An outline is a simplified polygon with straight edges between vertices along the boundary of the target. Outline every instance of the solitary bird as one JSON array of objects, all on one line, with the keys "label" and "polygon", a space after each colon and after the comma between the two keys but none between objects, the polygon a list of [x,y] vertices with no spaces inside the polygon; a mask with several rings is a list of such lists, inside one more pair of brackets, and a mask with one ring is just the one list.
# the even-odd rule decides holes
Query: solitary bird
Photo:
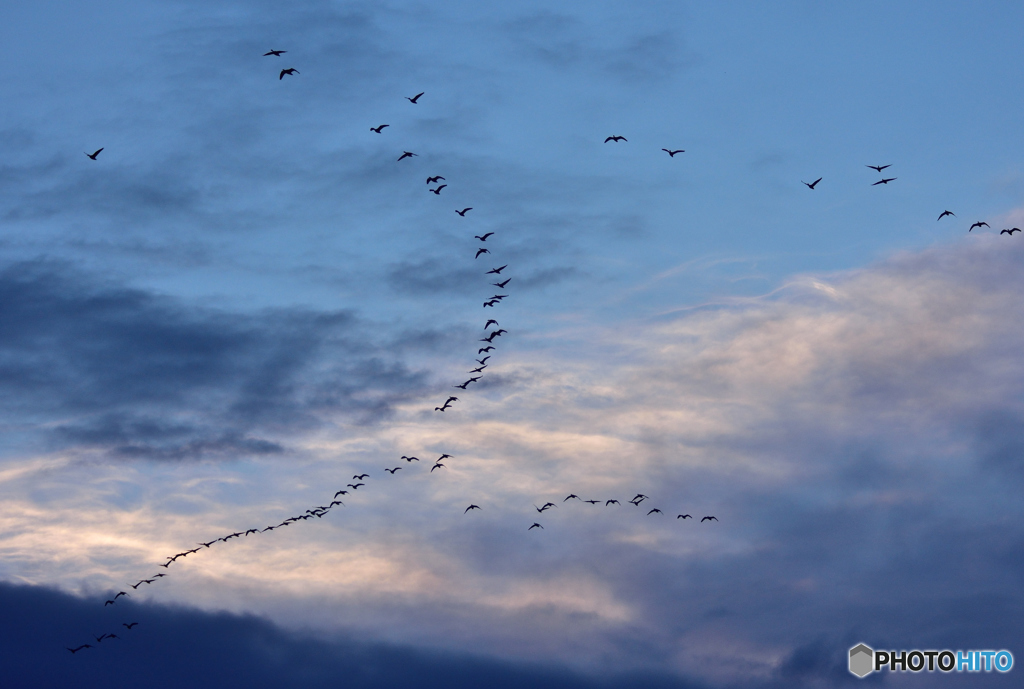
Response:
[{"label": "solitary bird", "polygon": [[811,189],[814,190],[816,186],[822,179],[820,176],[819,178],[812,183],[802,182],[803,183]]},{"label": "solitary bird", "polygon": [[948,210],[944,210],[937,219],[937,220],[941,220],[943,217],[950,216],[956,217],[955,214]]},{"label": "solitary bird", "polygon": [[511,278],[507,278],[507,279],[501,282],[496,283],[492,283],[492,285],[499,287],[500,289],[504,289],[504,288],[511,280]]},{"label": "solitary bird", "polygon": [[464,514],[471,510],[475,509],[479,510],[482,508],[474,504],[472,504],[466,508],[464,512]]},{"label": "solitary bird", "polygon": [[405,151],[404,151],[402,155],[396,160],[400,161],[408,157],[418,156],[419,155],[411,152]]},{"label": "solitary bird", "polygon": [[973,223],[969,229],[969,232],[973,230],[976,227],[990,227],[987,222],[984,222],[981,221]]},{"label": "solitary bird", "polygon": [[264,54],[263,56],[280,56],[288,51],[284,50],[270,50],[270,51]]},{"label": "solitary bird", "polygon": [[537,523],[533,523],[528,529],[528,530],[532,530],[534,528],[539,528],[543,529],[544,528],[541,524]]},{"label": "solitary bird", "polygon": [[671,158],[672,157],[679,153],[685,152],[685,150],[671,150],[664,148],[662,150],[669,154]]},{"label": "solitary bird", "polygon": [[97,150],[93,153],[92,154],[86,153],[84,153],[86,156],[95,161],[97,157],[102,150],[104,150],[105,149],[101,147],[101,148]]},{"label": "solitary bird", "polygon": [[487,240],[488,237],[492,236],[495,232],[489,232],[481,236],[477,236],[473,237],[483,242]]},{"label": "solitary bird", "polygon": [[627,141],[626,137],[615,135],[617,136],[610,136],[605,139],[604,143],[613,142],[623,141]]},{"label": "solitary bird", "polygon": [[138,622],[134,622],[132,623],[122,623],[123,626],[130,630],[135,626],[139,624]]},{"label": "solitary bird", "polygon": [[660,509],[654,508],[647,513],[648,516],[655,513],[659,514],[663,514],[663,513]]},{"label": "solitary bird", "polygon": [[404,97],[409,101],[414,104],[417,104],[418,99],[423,95],[424,95],[424,92],[420,92],[420,93],[411,98],[409,97]]},{"label": "solitary bird", "polygon": [[290,68],[286,69],[282,69],[279,75],[279,80],[282,80],[284,75],[290,75],[301,74],[294,68]]},{"label": "solitary bird", "polygon": [[865,166],[875,170],[880,173],[885,169],[891,166],[891,164],[881,166],[867,165]]},{"label": "solitary bird", "polygon": [[488,249],[484,248],[479,248],[476,253],[475,258],[479,258],[479,256],[483,254],[487,254],[491,253]]},{"label": "solitary bird", "polygon": [[382,133],[382,129],[391,126],[387,124],[382,124],[375,128],[371,126],[370,130],[374,132],[379,134]]},{"label": "solitary bird", "polygon": [[875,186],[881,184],[887,184],[892,181],[894,181],[898,178],[885,178],[883,179],[878,181],[872,184],[872,186]]},{"label": "solitary bird", "polygon": [[392,468],[394,469],[385,468],[385,471],[391,473],[393,476],[396,471],[397,471],[403,468],[399,466],[400,467]]},{"label": "solitary bird", "polygon": [[703,522],[707,520],[711,520],[718,521],[718,519],[714,516],[704,516],[706,517],[702,518],[701,522]]},{"label": "solitary bird", "polygon": [[370,475],[366,473],[361,474],[352,476],[353,480],[362,480],[368,477]]},{"label": "solitary bird", "polygon": [[1015,228],[1001,230],[1000,234],[1008,234],[1012,236],[1013,232],[1018,232],[1022,231],[1018,228],[1014,227]]},{"label": "solitary bird", "polygon": [[679,514],[681,515],[677,515],[677,519],[684,519],[692,518],[691,515],[687,514]]},{"label": "solitary bird", "polygon": [[454,211],[462,217],[464,217],[466,213],[467,212],[474,209],[472,207],[468,207],[464,209],[460,211],[461,210],[459,210]]},{"label": "solitary bird", "polygon": [[448,185],[444,184],[441,184],[435,189],[428,190],[436,195],[439,195],[442,189],[446,187]]},{"label": "solitary bird", "polygon": [[500,276],[501,271],[507,268],[508,264],[507,264],[498,268],[488,271],[484,274],[499,274]]}]

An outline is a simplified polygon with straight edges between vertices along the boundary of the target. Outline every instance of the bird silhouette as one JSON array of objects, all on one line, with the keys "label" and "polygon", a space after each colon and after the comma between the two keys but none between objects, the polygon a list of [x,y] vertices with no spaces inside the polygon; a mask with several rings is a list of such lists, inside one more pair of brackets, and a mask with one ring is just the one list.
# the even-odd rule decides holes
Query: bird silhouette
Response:
[{"label": "bird silhouette", "polygon": [[618,505],[621,503],[617,500],[612,499],[614,500],[606,500],[605,505],[607,506],[613,504]]},{"label": "bird silhouette", "polygon": [[488,237],[492,236],[495,232],[489,232],[481,236],[477,236],[473,237],[483,242],[487,240]]},{"label": "bird silhouette", "polygon": [[88,644],[84,644],[74,649],[73,649],[69,647],[65,647],[73,654],[74,654],[83,649],[88,648],[94,648],[90,645]]},{"label": "bird silhouette", "polygon": [[534,522],[527,530],[531,530],[535,528],[539,528],[543,529],[544,528],[541,524]]},{"label": "bird silhouette", "polygon": [[362,480],[370,476],[366,473],[362,473],[362,474],[352,476],[353,480]]},{"label": "bird silhouette", "polygon": [[659,514],[663,514],[663,513],[660,509],[654,508],[647,513],[647,516],[649,516],[656,513]]},{"label": "bird silhouette", "polygon": [[498,301],[500,300],[489,300],[483,303],[483,307],[493,307],[500,302]]},{"label": "bird silhouette", "polygon": [[360,487],[366,485],[363,483],[359,483],[355,484],[348,484],[348,487],[351,487],[353,490],[357,490],[359,486]]},{"label": "bird silhouette", "polygon": [[[499,326],[499,324],[496,320],[492,319],[489,319],[485,324],[484,328],[485,330],[491,325]],[[482,363],[484,362],[479,362]]]},{"label": "bird silhouette", "polygon": [[580,500],[579,496],[578,496],[574,494],[570,494],[562,501],[564,502],[570,499],[575,499]]},{"label": "bird silhouette", "polygon": [[461,210],[459,210],[454,211],[462,217],[464,217],[467,212],[474,209],[472,207],[468,207],[464,209],[460,211]]},{"label": "bird silhouette", "polygon": [[138,622],[134,622],[132,623],[122,623],[123,626],[130,630],[135,626],[139,624]]},{"label": "bird silhouette", "polygon": [[86,156],[95,161],[97,157],[102,150],[104,150],[104,148],[100,148],[93,153],[92,154],[86,153],[84,153]]},{"label": "bird silhouette", "polygon": [[375,128],[373,127],[369,128],[371,129],[369,130],[379,134],[382,133],[382,129],[391,126],[387,124],[382,124]]},{"label": "bird silhouette", "polygon": [[707,520],[711,520],[718,521],[717,517],[713,516],[706,516],[702,518],[701,522],[703,522]]},{"label": "bird silhouette", "polygon": [[496,348],[495,347],[489,345],[489,346],[478,349],[478,354],[485,353],[492,351]]},{"label": "bird silhouette", "polygon": [[439,462],[438,462],[431,468],[430,473],[432,473],[435,469],[440,468],[445,468],[446,465],[443,464]]},{"label": "bird silhouette", "polygon": [[446,187],[447,185],[445,184],[441,184],[443,185],[440,185],[435,189],[428,190],[436,195],[439,195],[442,189]]},{"label": "bird silhouette", "polygon": [[883,179],[878,181],[872,184],[872,186],[877,186],[875,185],[883,184],[887,185],[890,181],[894,181],[898,178],[885,178]]},{"label": "bird silhouette", "polygon": [[[420,461],[418,457],[412,456],[411,457],[407,456],[401,456],[400,459],[404,459],[408,462],[415,461]],[[455,397],[451,397],[448,399],[453,400],[457,400],[457,398]]]},{"label": "bird silhouette", "polygon": [[436,183],[439,181],[447,181],[443,176],[433,176],[427,178],[426,181],[427,185]]},{"label": "bird silhouette", "polygon": [[585,502],[591,504],[600,504],[601,501],[599,500],[587,500],[583,502]]},{"label": "bird silhouette", "polygon": [[507,279],[501,282],[496,283],[492,283],[492,285],[499,287],[500,289],[504,289],[504,288],[511,280],[511,278],[507,278]]},{"label": "bird silhouette", "polygon": [[1001,230],[1000,234],[1008,234],[1012,236],[1013,232],[1018,232],[1022,231],[1018,228],[1014,227],[1015,228]]},{"label": "bird silhouette", "polygon": [[472,504],[466,508],[464,512],[464,514],[471,510],[475,509],[479,510],[482,508],[474,504]]},{"label": "bird silhouette", "polygon": [[484,248],[479,248],[476,253],[475,258],[479,258],[479,256],[483,254],[487,254],[491,253],[488,249]]},{"label": "bird silhouette", "polygon": [[664,148],[662,150],[669,154],[671,158],[672,157],[679,153],[685,152],[685,150],[671,150]]},{"label": "bird silhouette", "polygon": [[943,217],[950,216],[956,217],[955,214],[948,210],[944,210],[938,217],[937,220],[941,220]]},{"label": "bird silhouette", "polygon": [[420,93],[411,98],[409,97],[404,97],[409,101],[414,104],[417,104],[418,99],[423,95],[424,95],[424,92],[420,92]]},{"label": "bird silhouette", "polygon": [[812,183],[802,182],[803,183],[811,189],[814,190],[816,186],[823,178],[820,177]]},{"label": "bird silhouette", "polygon": [[419,155],[411,152],[405,151],[404,151],[402,155],[396,160],[400,161],[408,157],[418,156]]},{"label": "bird silhouette", "polygon": [[537,513],[542,513],[551,507],[550,505],[546,505],[542,507],[538,507],[534,505],[535,509],[539,512]]},{"label": "bird silhouette", "polygon": [[499,274],[500,276],[501,271],[507,268],[508,264],[507,264],[498,268],[488,271],[484,274]]},{"label": "bird silhouette", "polygon": [[687,514],[679,514],[681,515],[677,515],[677,519],[684,519],[692,518],[691,515]]},{"label": "bird silhouette", "polygon": [[348,494],[348,491],[340,490],[333,495],[335,496],[331,499],[336,498],[340,495],[344,495]]},{"label": "bird silhouette", "polygon": [[885,169],[891,166],[891,164],[881,166],[867,165],[865,166],[875,170],[880,173]]},{"label": "bird silhouette", "polygon": [[612,142],[625,141],[629,141],[625,137],[616,135],[617,136],[610,136],[605,139],[604,143]]},{"label": "bird silhouette", "polygon": [[385,470],[393,475],[397,471],[403,468],[401,467],[400,466],[392,469],[388,468],[385,468]]},{"label": "bird silhouette", "polygon": [[270,51],[262,55],[265,56],[280,56],[288,51],[285,50],[270,50]]},{"label": "bird silhouette", "polygon": [[987,222],[986,222],[978,221],[980,222],[976,222],[970,226],[969,231],[970,232],[971,231],[976,227],[990,227]]},{"label": "bird silhouette", "polygon": [[474,373],[482,373],[485,368],[487,368],[487,366],[485,365],[481,365],[480,367],[473,369],[467,372]]},{"label": "bird silhouette", "polygon": [[279,80],[282,80],[285,75],[290,75],[301,74],[294,68],[289,68],[287,69],[282,69],[279,75]]},{"label": "bird silhouette", "polygon": [[444,459],[453,457],[452,455],[445,453],[444,453],[435,461],[439,462]]},{"label": "bird silhouette", "polygon": [[480,364],[482,365],[492,356],[488,355],[482,359],[476,359],[475,361]]}]

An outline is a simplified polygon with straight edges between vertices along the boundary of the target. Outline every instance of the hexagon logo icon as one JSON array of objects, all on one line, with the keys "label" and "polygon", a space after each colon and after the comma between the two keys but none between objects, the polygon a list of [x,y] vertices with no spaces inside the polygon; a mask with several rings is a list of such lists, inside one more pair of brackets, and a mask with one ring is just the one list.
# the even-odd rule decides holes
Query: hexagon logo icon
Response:
[{"label": "hexagon logo icon", "polygon": [[849,649],[849,671],[861,679],[873,671],[873,649],[862,643]]}]

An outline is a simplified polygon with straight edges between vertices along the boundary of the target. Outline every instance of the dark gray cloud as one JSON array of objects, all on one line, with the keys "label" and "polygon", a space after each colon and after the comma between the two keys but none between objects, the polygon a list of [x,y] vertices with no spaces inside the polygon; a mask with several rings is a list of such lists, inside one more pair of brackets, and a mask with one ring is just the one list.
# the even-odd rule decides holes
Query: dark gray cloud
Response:
[{"label": "dark gray cloud", "polygon": [[[243,314],[205,308],[97,278],[60,263],[39,261],[9,265],[0,270],[0,319],[0,386],[8,419],[40,423],[51,441],[103,448],[122,457],[172,458],[280,453],[289,434],[321,425],[320,413],[341,413],[363,422],[386,417],[394,404],[421,393],[427,375],[409,370],[397,357],[388,358],[389,343],[350,312],[323,313],[296,309]],[[399,346],[406,351],[439,336],[434,332],[401,335]]]}]

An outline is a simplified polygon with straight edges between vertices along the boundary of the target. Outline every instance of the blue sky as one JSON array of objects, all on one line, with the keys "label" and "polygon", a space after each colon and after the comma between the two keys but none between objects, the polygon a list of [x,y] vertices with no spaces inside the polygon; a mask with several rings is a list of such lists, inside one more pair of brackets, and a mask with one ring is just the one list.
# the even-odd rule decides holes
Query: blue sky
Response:
[{"label": "blue sky", "polygon": [[[170,657],[213,668],[194,640],[223,645],[232,667],[253,669],[271,645],[281,653],[262,671],[268,686],[290,686],[335,672],[339,656],[429,683],[603,684],[642,673],[644,686],[713,687],[842,686],[850,645],[1019,649],[1022,402],[1021,236],[998,232],[1024,223],[1020,8],[1010,3],[905,5],[886,3],[518,3],[500,8],[475,3],[45,2],[0,8],[5,59],[0,106],[0,383],[5,431],[0,442],[0,594],[34,632],[7,674],[29,681],[39,663],[54,669],[50,684],[125,681],[65,648],[122,621],[101,602],[195,542],[278,521],[324,502],[364,470],[369,484],[321,519],[203,549],[117,605],[146,620],[126,648],[98,647],[159,687]],[[487,318],[506,328],[478,384],[453,390],[476,364]],[[604,501],[644,493],[663,512],[562,501],[570,493]],[[485,271],[508,263],[504,303],[484,309],[496,279]],[[891,676],[882,683],[910,687],[927,678]],[[424,179],[437,174],[449,185],[435,196]],[[454,391],[460,399],[444,414],[432,410]],[[947,677],[960,687],[995,677]],[[867,165],[887,165],[888,186]],[[674,519],[687,512],[719,523]],[[439,472],[428,461],[453,454]]]}]

